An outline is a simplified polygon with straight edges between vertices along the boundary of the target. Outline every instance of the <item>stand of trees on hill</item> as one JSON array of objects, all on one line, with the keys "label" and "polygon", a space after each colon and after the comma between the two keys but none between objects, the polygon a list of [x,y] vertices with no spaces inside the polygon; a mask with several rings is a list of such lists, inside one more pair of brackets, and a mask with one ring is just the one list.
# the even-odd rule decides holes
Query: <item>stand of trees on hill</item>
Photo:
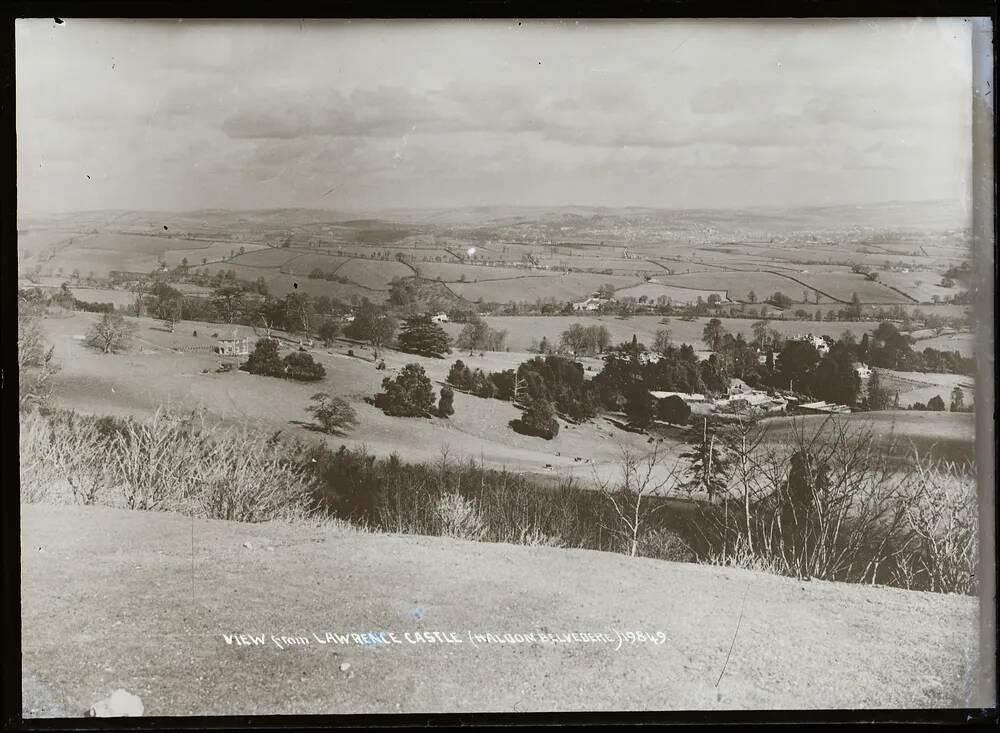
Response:
[{"label": "stand of trees on hill", "polygon": [[441,326],[433,321],[429,315],[413,315],[406,320],[397,339],[399,349],[404,352],[439,358],[450,352],[451,339]]},{"label": "stand of trees on hill", "polygon": [[326,373],[322,364],[316,362],[310,354],[300,351],[293,352],[282,358],[279,352],[278,341],[265,338],[257,341],[248,359],[240,368],[253,374],[283,378],[299,381],[317,381],[323,379]]},{"label": "stand of trees on hill", "polygon": [[434,394],[431,383],[422,366],[415,364],[406,364],[397,376],[384,378],[382,384],[383,391],[373,398],[374,404],[390,416],[409,417],[433,417],[436,413],[434,406]]}]

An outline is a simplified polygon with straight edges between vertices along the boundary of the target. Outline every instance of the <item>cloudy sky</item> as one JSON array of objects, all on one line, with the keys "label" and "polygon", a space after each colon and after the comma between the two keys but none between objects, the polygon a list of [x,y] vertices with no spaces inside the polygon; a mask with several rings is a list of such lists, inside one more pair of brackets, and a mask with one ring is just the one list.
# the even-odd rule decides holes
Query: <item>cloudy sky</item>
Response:
[{"label": "cloudy sky", "polygon": [[38,20],[16,22],[16,58],[19,201],[22,213],[95,209],[158,209],[309,207],[362,211],[393,207],[441,207],[479,205],[586,205],[726,208],[762,205],[816,205],[937,199],[962,200],[968,195],[971,152],[971,24],[960,19],[879,21],[676,21],[226,22]]}]

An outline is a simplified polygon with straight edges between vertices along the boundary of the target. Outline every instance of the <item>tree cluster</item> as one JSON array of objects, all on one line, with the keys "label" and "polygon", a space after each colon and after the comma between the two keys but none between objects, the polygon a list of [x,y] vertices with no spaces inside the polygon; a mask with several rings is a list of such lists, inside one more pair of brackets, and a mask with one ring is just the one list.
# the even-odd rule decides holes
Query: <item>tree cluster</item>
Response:
[{"label": "tree cluster", "polygon": [[281,358],[277,340],[265,338],[258,340],[248,359],[240,368],[252,374],[284,378],[300,381],[318,381],[325,377],[325,369],[320,363],[316,362],[310,354],[300,351],[293,352]]}]

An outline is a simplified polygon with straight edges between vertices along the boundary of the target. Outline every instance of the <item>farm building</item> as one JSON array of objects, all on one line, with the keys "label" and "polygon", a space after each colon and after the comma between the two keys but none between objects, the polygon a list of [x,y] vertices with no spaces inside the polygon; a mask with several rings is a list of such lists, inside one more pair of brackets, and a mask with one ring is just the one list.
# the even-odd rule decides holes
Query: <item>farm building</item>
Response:
[{"label": "farm building", "polygon": [[431,317],[431,321],[435,323],[446,323],[450,320],[447,314],[443,313],[439,313]]},{"label": "farm building", "polygon": [[604,304],[609,302],[609,299],[592,297],[582,301],[573,303],[573,311],[598,311]]},{"label": "farm building", "polygon": [[798,334],[788,340],[797,341],[801,341],[809,343],[814,346],[821,356],[826,355],[829,351],[829,346],[823,338],[810,333],[805,336]]},{"label": "farm building", "polygon": [[735,393],[728,399],[715,400],[713,407],[720,412],[738,412],[750,410],[758,410],[766,413],[786,411],[789,402],[782,396],[773,396],[759,390],[753,390],[748,392]]},{"label": "farm building", "polygon": [[669,391],[650,391],[650,395],[657,400],[663,400],[673,396],[677,396],[687,403],[702,403],[706,402],[706,396],[699,393],[689,393]]},{"label": "farm building", "polygon": [[214,349],[215,353],[221,356],[249,356],[249,339],[245,337],[241,338],[223,339],[218,341]]},{"label": "farm building", "polygon": [[830,413],[845,414],[851,412],[851,408],[844,405],[840,405],[823,401],[804,403],[799,405],[798,408],[803,411],[808,413],[823,414],[832,414]]}]

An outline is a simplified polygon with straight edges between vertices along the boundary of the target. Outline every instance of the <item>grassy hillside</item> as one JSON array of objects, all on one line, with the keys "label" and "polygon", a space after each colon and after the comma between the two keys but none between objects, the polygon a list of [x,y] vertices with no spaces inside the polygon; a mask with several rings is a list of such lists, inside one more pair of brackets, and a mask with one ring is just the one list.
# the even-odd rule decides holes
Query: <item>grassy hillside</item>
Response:
[{"label": "grassy hillside", "polygon": [[[717,567],[668,563],[587,551],[482,544],[436,538],[375,535],[274,523],[250,525],[96,507],[22,505],[22,662],[33,701],[47,696],[68,715],[80,714],[118,686],[142,696],[147,715],[274,714],[384,712],[947,707],[988,705],[972,697],[977,644],[977,599],[791,579]],[[311,634],[383,632],[455,633],[462,643],[318,644]],[[467,633],[607,633],[615,642],[472,644]],[[615,631],[663,632],[663,643],[617,644]],[[262,646],[227,644],[224,634],[265,635]],[[272,636],[305,636],[311,643],[279,649]],[[733,653],[717,687],[731,644]]]}]

